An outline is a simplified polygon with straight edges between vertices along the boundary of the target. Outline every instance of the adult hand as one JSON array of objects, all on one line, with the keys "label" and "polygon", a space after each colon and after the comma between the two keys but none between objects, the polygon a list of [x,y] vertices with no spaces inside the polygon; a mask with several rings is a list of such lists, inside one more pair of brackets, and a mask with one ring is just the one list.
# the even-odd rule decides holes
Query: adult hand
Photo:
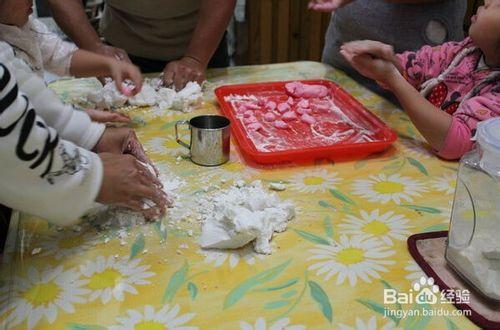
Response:
[{"label": "adult hand", "polygon": [[383,87],[387,88],[394,77],[400,74],[398,67],[399,65],[392,46],[384,44],[380,42],[372,41],[355,41],[344,44],[341,48],[340,52],[352,66],[354,68],[361,74],[368,78],[375,80]]},{"label": "adult hand", "polygon": [[102,123],[112,123],[110,122],[119,123],[129,123],[132,121],[131,120],[128,116],[114,112],[106,111],[91,109],[87,109],[84,111],[88,114],[92,121]]},{"label": "adult hand", "polygon": [[[161,217],[165,213],[165,208],[171,204],[171,200],[161,189],[161,184],[157,178],[142,164],[137,159],[130,155],[120,155],[107,153],[103,153],[99,155],[103,164],[103,179],[100,191],[95,201],[103,204],[120,206],[129,208],[135,211],[143,213],[147,219],[153,219]],[[151,201],[155,204],[150,203],[145,201]]]},{"label": "adult hand", "polygon": [[354,1],[355,0],[310,0],[309,3],[308,8],[314,10],[322,12],[333,12],[342,7]]},{"label": "adult hand", "polygon": [[166,66],[163,72],[163,81],[165,86],[169,86],[174,85],[176,90],[180,90],[184,88],[189,81],[194,81],[200,84],[205,80],[205,74],[206,66],[194,57],[187,56],[175,61],[169,62]]},{"label": "adult hand", "polygon": [[107,45],[103,43],[100,43],[88,50],[108,57],[110,57],[116,60],[128,63],[132,63],[126,51],[120,48],[115,47]]},{"label": "adult hand", "polygon": [[[111,60],[108,65],[108,69],[111,77],[114,81],[118,90],[123,94],[127,96],[131,96],[135,95],[141,91],[143,82],[143,78],[139,68],[132,64],[115,60]],[[132,86],[124,86],[123,81],[128,80],[132,82]]]},{"label": "adult hand", "polygon": [[125,127],[123,128],[106,128],[101,138],[95,146],[95,153],[129,154],[133,156],[142,163],[148,164],[153,168],[157,176],[160,174],[152,162],[147,156],[143,148],[136,135],[134,130]]}]

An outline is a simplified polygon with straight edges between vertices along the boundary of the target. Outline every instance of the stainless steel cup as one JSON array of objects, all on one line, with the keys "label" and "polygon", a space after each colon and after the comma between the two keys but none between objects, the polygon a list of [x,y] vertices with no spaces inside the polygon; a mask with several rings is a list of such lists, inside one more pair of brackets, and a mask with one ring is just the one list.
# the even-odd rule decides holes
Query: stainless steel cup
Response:
[{"label": "stainless steel cup", "polygon": [[[230,120],[224,116],[212,115],[204,115],[195,117],[188,121],[178,121],[175,126],[176,138],[177,143],[189,149],[191,160],[198,165],[207,166],[216,166],[224,164],[229,160],[230,150]],[[191,132],[190,139],[189,145],[181,140],[179,134],[179,127],[187,124]]]}]

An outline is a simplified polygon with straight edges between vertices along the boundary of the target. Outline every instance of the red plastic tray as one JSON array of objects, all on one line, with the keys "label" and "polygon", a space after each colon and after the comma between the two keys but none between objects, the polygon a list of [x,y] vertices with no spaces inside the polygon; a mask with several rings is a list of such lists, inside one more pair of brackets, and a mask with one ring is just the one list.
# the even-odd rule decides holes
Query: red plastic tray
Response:
[{"label": "red plastic tray", "polygon": [[[226,98],[232,95],[241,96],[255,95],[259,100],[273,101],[277,103],[285,102],[289,97],[285,90],[285,85],[291,81],[220,86],[215,92],[223,114],[231,120],[232,126],[232,132],[245,158],[259,164],[275,164],[287,162],[294,162],[301,163],[321,159],[343,160],[361,158],[388,149],[397,139],[397,134],[383,122],[349,94],[332,81],[326,80],[304,80],[300,83],[312,85],[322,85],[327,87],[335,104],[350,120],[371,133],[371,142],[334,142],[328,141],[315,135],[310,125],[298,121],[291,124],[291,129],[276,129],[262,118],[265,112],[263,104],[261,109],[255,110],[257,121],[266,127],[264,131],[270,139],[282,139],[279,150],[260,150],[256,145],[254,132],[249,132],[243,122],[243,117]],[[335,116],[335,111],[321,113],[320,125],[327,124],[329,116]]]}]

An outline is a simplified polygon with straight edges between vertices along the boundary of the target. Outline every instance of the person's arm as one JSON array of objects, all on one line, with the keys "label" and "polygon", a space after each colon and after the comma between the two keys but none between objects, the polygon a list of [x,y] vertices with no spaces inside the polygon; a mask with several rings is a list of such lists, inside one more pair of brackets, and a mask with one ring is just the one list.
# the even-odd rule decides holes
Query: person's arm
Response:
[{"label": "person's arm", "polygon": [[[310,9],[322,12],[333,12],[356,0],[310,0],[308,7]],[[429,3],[441,1],[442,0],[385,0],[388,2],[399,4],[414,4]]]},{"label": "person's arm", "polygon": [[164,81],[166,85],[174,85],[177,89],[181,89],[190,81],[204,82],[205,76],[205,71],[211,58],[215,52],[219,44],[231,18],[236,4],[236,0],[201,0],[198,22],[184,57],[178,61],[173,61],[168,64],[164,71]]},{"label": "person's arm", "polygon": [[413,87],[401,74],[396,65],[398,61],[393,51],[383,44],[378,42],[368,41],[358,41],[345,44],[341,49],[341,53],[352,66],[361,74],[376,81],[382,86],[392,91],[396,96],[418,130],[436,151],[441,150],[443,146],[452,122],[452,116],[434,106]]},{"label": "person's arm", "polygon": [[49,0],[49,5],[54,18],[63,31],[74,41],[79,48],[117,59],[122,61],[131,62],[127,54],[124,50],[106,45],[101,41],[97,33],[90,23],[87,17],[81,0]]},{"label": "person's arm", "polygon": [[102,124],[92,123],[88,115],[81,111],[77,111],[70,105],[63,104],[55,93],[47,87],[42,79],[33,73],[26,63],[15,57],[12,48],[4,42],[0,42],[0,61],[9,67],[18,82],[18,86],[20,91],[27,95],[40,117],[42,117],[48,126],[52,127],[58,131],[62,138],[70,141],[83,148],[90,150],[95,147],[105,130],[105,125]]},{"label": "person's arm", "polygon": [[442,150],[452,122],[452,116],[433,105],[423,96],[399,73],[386,80],[385,84],[395,95],[417,129],[433,148],[434,150],[438,151]]},{"label": "person's arm", "polygon": [[130,91],[133,95],[140,91],[142,84],[142,77],[139,69],[129,63],[119,61],[113,58],[101,55],[78,48],[74,44],[63,41],[59,36],[49,30],[47,26],[37,19],[30,19],[31,28],[36,34],[37,42],[40,48],[44,63],[44,67],[48,71],[61,76],[90,77],[111,77],[116,82],[118,90],[122,91],[122,82],[126,79],[132,80],[136,88]]},{"label": "person's arm", "polygon": [[[500,94],[494,92],[495,87],[488,91],[464,101],[453,115],[451,125],[442,147],[438,152],[439,156],[445,159],[454,160],[458,159],[473,148],[475,142],[472,139],[478,123],[500,115]],[[500,82],[497,82],[497,88],[500,88]]]},{"label": "person's arm", "polygon": [[[134,95],[141,91],[143,79],[140,70],[132,64],[119,61],[115,59],[80,49],[75,52],[71,58],[70,71],[71,75],[78,77],[111,77],[115,82],[118,90],[127,95]],[[129,79],[134,85],[134,90],[123,89],[123,81]]]},{"label": "person's arm", "polygon": [[2,108],[0,115],[0,158],[2,166],[0,173],[0,202],[9,207],[49,219],[59,225],[69,225],[75,222],[93,203],[100,190],[103,170],[101,161],[97,155],[76,146],[72,143],[61,139],[55,130],[49,127],[43,119],[37,115],[25,95],[20,94],[13,74],[4,64],[0,64],[0,101]]},{"label": "person's arm", "polygon": [[[76,146],[72,143],[60,138],[56,130],[48,126],[44,120],[38,115],[27,97],[21,93],[11,70],[0,62],[0,161],[2,165],[0,172],[0,203],[12,208],[45,218],[59,225],[72,225],[96,202],[124,206],[143,213],[147,218],[156,218],[164,212],[165,207],[169,202],[168,197],[160,189],[161,183],[138,159],[130,155],[114,154],[96,154]],[[99,149],[120,153],[130,148],[136,148],[134,136],[122,129],[108,139],[105,134],[97,144]],[[143,203],[145,199],[153,201],[156,205],[145,210]],[[111,150],[117,146],[119,150]]]}]

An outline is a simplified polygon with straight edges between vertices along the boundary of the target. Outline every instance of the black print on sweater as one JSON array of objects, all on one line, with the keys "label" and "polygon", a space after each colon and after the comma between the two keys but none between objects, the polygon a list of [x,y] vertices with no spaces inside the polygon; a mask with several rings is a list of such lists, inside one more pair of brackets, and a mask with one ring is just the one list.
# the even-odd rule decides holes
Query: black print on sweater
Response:
[{"label": "black print on sweater", "polygon": [[[7,127],[0,127],[0,138],[5,137],[12,133],[19,123],[21,128],[17,144],[15,150],[16,156],[21,160],[27,162],[34,162],[30,165],[30,169],[34,170],[47,161],[47,165],[40,177],[46,179],[50,184],[54,184],[54,178],[63,174],[68,174],[73,175],[81,170],[88,160],[80,155],[78,151],[71,157],[61,145],[61,157],[64,163],[63,168],[58,171],[53,171],[54,152],[60,141],[58,134],[51,134],[51,130],[41,121],[37,119],[36,113],[34,109],[30,108],[29,100],[22,94],[20,99],[17,83],[0,101],[0,117],[9,107],[22,100],[24,103],[24,108],[21,115],[11,124]],[[47,137],[42,150],[26,150],[26,144],[35,125],[40,128],[45,129],[47,133]],[[3,74],[0,78],[0,91],[4,90],[8,85],[12,78],[8,69],[1,63],[0,68],[3,68]]]},{"label": "black print on sweater", "polygon": [[89,161],[86,157],[81,155],[78,149],[75,149],[74,155],[70,155],[65,149],[62,145],[59,148],[61,157],[64,163],[64,164],[61,170],[56,171],[48,173],[46,178],[49,183],[53,184],[56,177],[66,174],[67,175],[73,175],[87,168]]}]

